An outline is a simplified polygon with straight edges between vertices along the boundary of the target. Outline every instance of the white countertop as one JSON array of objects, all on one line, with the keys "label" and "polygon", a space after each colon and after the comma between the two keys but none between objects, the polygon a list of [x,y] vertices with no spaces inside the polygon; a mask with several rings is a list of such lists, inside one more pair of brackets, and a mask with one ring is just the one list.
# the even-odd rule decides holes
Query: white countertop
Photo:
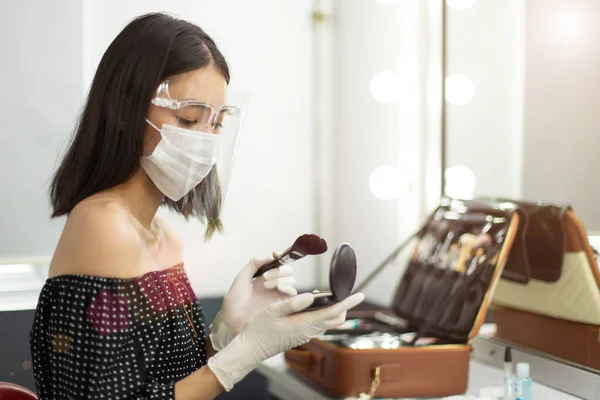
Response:
[{"label": "white countertop", "polygon": [[[269,381],[270,393],[282,400],[330,400],[334,398],[329,397],[316,389],[311,385],[300,378],[292,371],[286,365],[284,360],[283,353],[266,361],[258,368],[258,372],[265,376]],[[503,378],[503,373],[500,369],[475,361],[471,361],[470,368],[469,386],[467,394],[473,396],[478,396],[480,389],[488,387],[498,387],[502,386]],[[537,400],[568,400],[577,398],[534,382],[533,387],[533,398]]]}]

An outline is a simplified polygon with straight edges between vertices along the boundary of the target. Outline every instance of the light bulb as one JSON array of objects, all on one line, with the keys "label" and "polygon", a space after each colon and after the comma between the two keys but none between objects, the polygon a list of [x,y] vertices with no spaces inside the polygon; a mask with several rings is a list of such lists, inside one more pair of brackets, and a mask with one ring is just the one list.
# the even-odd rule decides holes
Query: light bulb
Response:
[{"label": "light bulb", "polygon": [[369,180],[369,186],[372,193],[378,199],[386,201],[405,196],[409,191],[410,187],[410,183],[407,177],[396,168],[389,166],[380,166],[371,173]]},{"label": "light bulb", "polygon": [[370,82],[370,92],[375,99],[383,103],[393,103],[399,99],[401,90],[400,89],[401,85],[400,76],[396,73],[389,71],[382,71],[373,75]]},{"label": "light bulb", "polygon": [[476,177],[472,170],[465,166],[458,165],[450,167],[445,170],[445,194],[451,198],[464,199],[471,199],[474,197],[476,185]]},{"label": "light bulb", "polygon": [[447,0],[446,2],[448,6],[449,7],[456,10],[464,10],[469,8],[472,7],[476,0]]},{"label": "light bulb", "polygon": [[462,74],[453,74],[445,78],[445,97],[447,102],[454,105],[466,105],[473,97],[475,89],[473,84],[470,78]]}]

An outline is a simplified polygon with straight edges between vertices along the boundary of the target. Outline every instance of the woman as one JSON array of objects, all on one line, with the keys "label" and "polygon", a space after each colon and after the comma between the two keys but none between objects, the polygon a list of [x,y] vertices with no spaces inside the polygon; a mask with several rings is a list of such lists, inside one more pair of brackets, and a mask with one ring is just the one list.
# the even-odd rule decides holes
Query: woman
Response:
[{"label": "woman", "polygon": [[50,191],[54,217],[68,216],[50,267],[50,275],[41,292],[30,339],[36,386],[40,399],[210,399],[231,387],[267,358],[301,344],[344,321],[346,311],[364,299],[361,293],[325,309],[301,312],[313,302],[312,294],[296,295],[289,267],[270,271],[263,278],[252,280],[253,273],[267,260],[252,260],[236,277],[211,328],[209,339],[204,336],[204,317],[183,268],[181,242],[175,233],[155,215],[162,202],[187,217],[192,216],[207,220],[207,237],[220,228],[219,216],[224,189],[218,175],[216,155],[222,153],[228,121],[234,121],[242,111],[225,103],[230,74],[225,60],[210,37],[193,24],[161,14],[149,14],[132,21],[111,44],[100,62],[73,140],[53,180]]}]

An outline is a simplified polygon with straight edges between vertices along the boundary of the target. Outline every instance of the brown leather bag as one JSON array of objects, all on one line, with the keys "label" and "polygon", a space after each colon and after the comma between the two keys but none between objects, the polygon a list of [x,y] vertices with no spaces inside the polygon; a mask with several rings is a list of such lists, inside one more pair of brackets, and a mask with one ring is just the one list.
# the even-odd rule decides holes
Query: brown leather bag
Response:
[{"label": "brown leather bag", "polygon": [[[415,332],[415,339],[398,348],[351,349],[337,343],[317,339],[285,353],[286,363],[300,375],[330,395],[337,397],[354,396],[364,393],[379,397],[441,397],[464,393],[468,385],[469,365],[472,339],[476,336],[483,322],[519,227],[519,214],[516,205],[508,202],[443,200],[440,206],[416,235],[417,245],[399,285],[393,303],[386,312],[407,321],[403,330],[389,325],[389,332]],[[466,271],[464,255],[471,252],[471,248],[458,245],[459,237],[466,232],[483,232],[489,232],[492,245],[484,251],[485,257],[477,256],[483,263]],[[375,311],[357,311],[348,313],[348,318],[373,319]],[[417,345],[417,338],[437,338],[437,343],[430,345]],[[401,246],[376,269],[393,262],[398,255]],[[457,263],[447,262],[448,248],[454,248]],[[353,331],[329,331],[328,334],[353,333]]]},{"label": "brown leather bag", "polygon": [[600,272],[584,226],[569,206],[529,203],[522,206],[521,221],[527,227],[522,230],[523,257],[515,258],[510,257],[504,270],[520,271],[519,279],[511,280],[504,276],[498,286],[494,300],[494,316],[497,327],[496,336],[501,339],[600,370]]}]

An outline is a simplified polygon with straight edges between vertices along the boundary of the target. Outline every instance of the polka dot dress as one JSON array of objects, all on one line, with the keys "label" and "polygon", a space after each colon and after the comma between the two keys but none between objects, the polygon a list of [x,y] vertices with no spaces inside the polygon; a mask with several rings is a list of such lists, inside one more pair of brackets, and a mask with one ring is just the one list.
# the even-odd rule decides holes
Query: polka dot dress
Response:
[{"label": "polka dot dress", "polygon": [[30,337],[34,376],[39,400],[56,399],[137,399],[174,399],[174,383],[207,364],[204,317],[182,265],[178,265],[169,269],[151,272],[132,279],[105,278],[80,275],[65,275],[48,279],[41,292]]}]

